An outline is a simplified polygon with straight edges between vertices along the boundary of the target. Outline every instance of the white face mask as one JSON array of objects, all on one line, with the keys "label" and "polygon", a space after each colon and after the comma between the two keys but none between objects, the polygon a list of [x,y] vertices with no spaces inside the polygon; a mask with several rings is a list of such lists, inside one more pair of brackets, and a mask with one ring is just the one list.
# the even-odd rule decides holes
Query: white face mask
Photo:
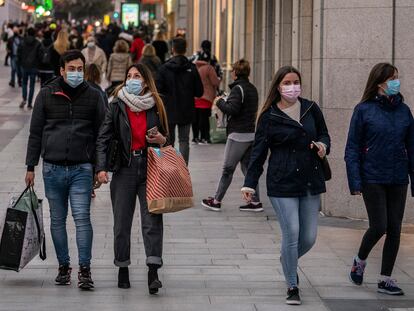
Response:
[{"label": "white face mask", "polygon": [[87,45],[88,48],[94,48],[95,46],[95,42],[88,42]]}]

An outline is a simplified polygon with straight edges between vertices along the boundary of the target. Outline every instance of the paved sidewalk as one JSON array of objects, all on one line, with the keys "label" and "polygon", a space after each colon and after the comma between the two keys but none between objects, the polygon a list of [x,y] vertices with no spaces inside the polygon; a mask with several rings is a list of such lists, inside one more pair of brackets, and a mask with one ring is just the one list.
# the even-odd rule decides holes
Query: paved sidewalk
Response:
[{"label": "paved sidewalk", "polygon": [[[303,302],[302,307],[288,307],[284,302],[286,288],[279,261],[280,233],[268,200],[264,200],[266,208],[264,213],[254,214],[239,212],[237,206],[241,203],[240,192],[242,177],[239,171],[235,174],[234,181],[225,199],[222,213],[215,213],[204,209],[197,203],[204,197],[213,194],[220,172],[224,145],[192,146],[191,152],[190,167],[193,180],[196,206],[189,210],[165,216],[164,267],[159,271],[164,287],[157,296],[148,296],[144,252],[137,214],[134,221],[131,274],[132,288],[128,290],[117,289],[117,271],[113,265],[113,253],[112,216],[108,186],[102,186],[93,202],[92,215],[94,230],[93,261],[93,273],[96,289],[92,292],[80,292],[73,283],[70,287],[58,287],[54,285],[57,265],[49,231],[47,230],[48,259],[44,262],[37,258],[19,273],[8,271],[0,271],[0,310],[98,310],[102,311],[117,310],[192,310],[259,311],[296,309],[313,311],[338,310],[413,310],[414,302],[414,238],[412,225],[405,227],[394,275],[406,292],[406,296],[397,298],[377,294],[375,290],[381,254],[379,244],[372,253],[367,268],[365,285],[360,287],[350,284],[347,275],[354,254],[366,226],[366,222],[322,218],[317,243],[311,252],[301,259],[299,273]],[[5,88],[4,68],[0,68],[0,95],[0,99],[0,146],[6,134],[8,138],[0,149],[0,192],[1,212],[6,208],[9,197],[22,191],[25,171],[24,161],[28,132],[28,123],[23,121],[29,117],[29,112],[17,109],[20,98],[18,93]],[[77,261],[73,220],[69,216],[68,223],[72,261],[75,269]],[[37,168],[36,189],[40,197],[44,197],[41,173]],[[46,229],[50,223],[46,200],[44,205]],[[7,127],[13,127],[15,132],[7,132]],[[72,276],[76,278],[76,268]]]}]

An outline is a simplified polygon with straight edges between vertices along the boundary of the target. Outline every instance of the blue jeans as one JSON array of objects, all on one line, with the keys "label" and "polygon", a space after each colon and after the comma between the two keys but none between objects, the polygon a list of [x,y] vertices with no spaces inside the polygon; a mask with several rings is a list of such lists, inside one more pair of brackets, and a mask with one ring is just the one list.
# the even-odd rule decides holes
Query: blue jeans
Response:
[{"label": "blue jeans", "polygon": [[270,197],[271,203],[276,213],[282,232],[281,259],[283,270],[287,284],[289,288],[297,287],[297,273],[298,259],[308,252],[312,247],[316,241],[317,233],[318,219],[320,204],[320,195],[309,195],[305,197],[292,197],[288,198],[276,197]]},{"label": "blue jeans", "polygon": [[92,165],[88,163],[70,166],[65,166],[55,165],[45,162],[43,164],[43,175],[45,187],[45,194],[49,202],[51,221],[51,233],[59,265],[70,264],[70,259],[68,245],[68,240],[66,226],[66,220],[68,212],[68,203],[69,200],[76,228],[76,240],[78,251],[80,266],[90,266],[93,233],[90,218],[90,208],[93,178]]},{"label": "blue jeans", "polygon": [[[35,69],[23,69],[22,93],[22,95],[25,102],[28,98],[28,105],[30,106],[32,103],[34,94],[36,78],[37,76],[37,70]],[[29,80],[30,80],[29,91],[29,96],[27,99],[27,88]]]},{"label": "blue jeans", "polygon": [[15,85],[15,77],[17,73],[18,80],[19,84],[21,82],[22,74],[20,65],[19,65],[17,60],[17,56],[11,56],[11,78],[10,82],[14,85]]}]

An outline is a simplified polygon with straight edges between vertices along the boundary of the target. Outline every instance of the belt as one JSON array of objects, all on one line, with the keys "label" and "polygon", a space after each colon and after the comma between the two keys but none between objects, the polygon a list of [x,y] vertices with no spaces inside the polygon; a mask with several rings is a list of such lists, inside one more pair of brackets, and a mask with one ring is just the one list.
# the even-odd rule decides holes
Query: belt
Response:
[{"label": "belt", "polygon": [[138,150],[132,150],[131,152],[132,156],[136,156],[135,157],[146,155],[146,149],[142,149]]}]

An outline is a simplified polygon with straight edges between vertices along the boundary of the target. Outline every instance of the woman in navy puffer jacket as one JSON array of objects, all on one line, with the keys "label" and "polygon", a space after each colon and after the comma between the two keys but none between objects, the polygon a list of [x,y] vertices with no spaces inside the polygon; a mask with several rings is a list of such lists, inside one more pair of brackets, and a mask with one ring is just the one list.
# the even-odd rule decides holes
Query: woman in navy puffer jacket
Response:
[{"label": "woman in navy puffer jacket", "polygon": [[399,248],[401,227],[405,206],[409,180],[408,175],[412,178],[414,159],[414,124],[413,117],[409,108],[404,102],[403,96],[399,93],[400,85],[397,68],[387,63],[380,63],[373,68],[370,74],[361,103],[356,106],[351,121],[345,153],[345,157],[349,186],[352,195],[362,195],[366,206],[369,220],[369,227],[364,236],[358,254],[354,259],[350,275],[351,281],[358,285],[362,284],[364,270],[369,253],[382,236],[386,233],[382,262],[381,273],[378,283],[378,292],[394,295],[404,295],[403,291],[399,288],[391,276]]}]

